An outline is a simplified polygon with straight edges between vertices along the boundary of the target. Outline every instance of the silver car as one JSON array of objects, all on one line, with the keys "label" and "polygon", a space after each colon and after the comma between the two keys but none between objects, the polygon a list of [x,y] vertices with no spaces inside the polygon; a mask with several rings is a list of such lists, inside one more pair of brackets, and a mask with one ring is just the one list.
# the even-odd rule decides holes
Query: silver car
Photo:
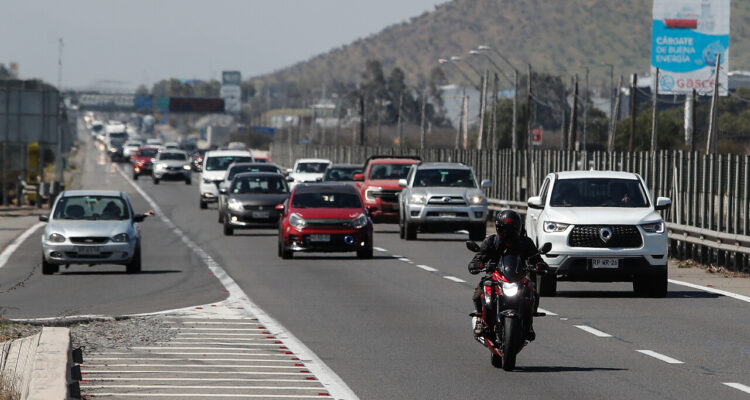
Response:
[{"label": "silver car", "polygon": [[415,240],[418,232],[451,232],[468,229],[471,240],[484,240],[486,233],[486,224],[488,203],[481,188],[489,187],[491,182],[485,179],[478,186],[473,170],[468,166],[457,163],[423,163],[412,166],[406,178],[399,180],[399,185],[404,188],[399,195],[399,217],[400,235],[402,239]]},{"label": "silver car", "polygon": [[138,214],[134,213],[129,199],[125,193],[116,191],[84,190],[74,190],[61,193],[50,215],[39,216],[40,221],[48,222],[41,240],[43,253],[42,262],[42,272],[46,275],[58,272],[60,265],[79,264],[114,264],[125,265],[127,273],[138,273],[141,269],[141,254],[140,247],[141,237],[139,223],[153,213]]},{"label": "silver car", "polygon": [[153,162],[153,167],[152,178],[154,184],[159,184],[160,180],[165,179],[184,180],[187,185],[192,184],[192,169],[186,152],[178,150],[163,150],[158,152]]}]

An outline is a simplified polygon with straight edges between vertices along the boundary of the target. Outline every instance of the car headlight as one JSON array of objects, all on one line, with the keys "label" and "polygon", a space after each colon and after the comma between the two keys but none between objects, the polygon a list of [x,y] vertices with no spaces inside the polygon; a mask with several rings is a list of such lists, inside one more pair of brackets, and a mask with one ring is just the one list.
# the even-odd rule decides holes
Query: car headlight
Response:
[{"label": "car headlight", "polygon": [[477,205],[482,204],[484,200],[484,196],[480,195],[471,195],[470,197],[469,195],[469,200],[472,205]]},{"label": "car headlight", "polygon": [[382,189],[382,187],[370,187],[365,190],[365,197],[366,201],[372,202],[376,201],[375,194],[374,196],[375,192],[380,192]]},{"label": "car headlight", "polygon": [[227,205],[228,208],[234,211],[242,211],[243,209],[243,204],[238,200],[234,198],[232,198],[228,200]]},{"label": "car headlight", "polygon": [[61,243],[65,241],[66,240],[64,236],[60,234],[56,233],[51,233],[48,238],[50,242],[59,243]]},{"label": "car headlight", "polygon": [[512,297],[516,295],[518,292],[518,286],[516,283],[508,282],[503,282],[502,285],[502,290],[504,295],[508,297]]},{"label": "car headlight", "polygon": [[192,169],[190,168],[192,167],[188,164],[184,165],[183,164],[183,169],[188,170]]},{"label": "car headlight", "polygon": [[421,194],[411,194],[409,198],[409,202],[410,204],[421,205],[426,203],[426,196]]},{"label": "car headlight", "polygon": [[166,169],[168,167],[166,163],[159,163],[158,165],[157,163],[157,168],[162,169]]},{"label": "car headlight", "polygon": [[365,227],[368,223],[368,218],[364,213],[362,214],[361,214],[356,218],[352,221],[352,227],[355,229],[360,229]]},{"label": "car headlight", "polygon": [[299,215],[293,212],[290,216],[289,220],[289,224],[294,227],[298,229],[302,229],[302,228],[306,227],[306,221]]},{"label": "car headlight", "polygon": [[121,233],[116,235],[111,238],[112,242],[117,243],[124,243],[129,241],[129,235],[126,233]]},{"label": "car headlight", "polygon": [[641,226],[644,231],[648,233],[661,233],[665,232],[665,225],[663,221],[658,221],[660,222],[655,222],[651,223],[643,224]]},{"label": "car headlight", "polygon": [[564,232],[570,225],[571,224],[566,224],[548,221],[543,222],[543,230],[548,233]]}]

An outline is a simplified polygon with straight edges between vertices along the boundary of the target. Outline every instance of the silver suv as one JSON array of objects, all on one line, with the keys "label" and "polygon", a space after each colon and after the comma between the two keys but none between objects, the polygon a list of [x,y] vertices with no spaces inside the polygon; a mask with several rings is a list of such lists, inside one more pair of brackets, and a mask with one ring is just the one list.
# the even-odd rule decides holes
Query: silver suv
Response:
[{"label": "silver suv", "polygon": [[490,180],[484,180],[478,185],[473,170],[468,166],[458,163],[423,163],[412,166],[406,178],[399,180],[399,184],[403,189],[399,196],[399,217],[400,235],[402,239],[415,240],[418,232],[450,232],[467,229],[471,240],[483,240],[486,234],[487,202],[482,189],[491,185]]}]

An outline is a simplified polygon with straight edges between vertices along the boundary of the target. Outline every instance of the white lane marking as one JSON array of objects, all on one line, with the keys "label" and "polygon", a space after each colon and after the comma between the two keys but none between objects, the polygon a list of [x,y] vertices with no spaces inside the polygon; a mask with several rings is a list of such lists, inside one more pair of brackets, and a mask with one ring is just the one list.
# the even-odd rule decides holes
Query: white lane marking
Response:
[{"label": "white lane marking", "polygon": [[158,346],[148,347],[142,347],[139,346],[130,348],[134,349],[139,349],[144,350],[153,349],[166,350],[170,349],[181,350],[256,350],[256,351],[261,349],[253,349],[245,347],[240,348],[226,347],[187,347],[183,346],[181,347],[177,346],[173,347]]},{"label": "white lane marking", "polygon": [[280,340],[279,343],[253,343],[231,342],[189,342],[167,341],[160,341],[155,343],[162,344],[162,348],[177,348],[172,346],[163,346],[167,344],[180,345],[194,345],[217,346],[269,346],[276,346],[283,345]]},{"label": "white lane marking", "polygon": [[417,267],[429,272],[434,272],[438,271],[438,270],[432,267],[425,265],[416,265]]},{"label": "white lane marking", "polygon": [[[248,365],[226,364],[212,364],[208,365],[204,364],[181,364],[177,365],[169,364],[139,364],[115,364],[99,365],[97,366],[116,367],[144,367],[142,366],[165,368],[173,367],[184,368],[204,368],[208,367],[215,368],[259,368],[282,369],[298,369],[304,367],[298,366],[282,366],[276,365],[272,366],[268,365]],[[85,370],[86,364],[83,364]]]},{"label": "white lane marking", "polygon": [[741,295],[727,291],[713,288],[690,283],[671,279],[668,279],[668,282],[675,284],[684,286],[704,291],[729,297],[746,302],[750,302],[750,297],[748,296]]},{"label": "white lane marking", "polygon": [[408,263],[412,263],[414,262],[409,259],[404,257],[402,257],[397,260]]},{"label": "white lane marking", "polygon": [[315,390],[320,392],[324,388],[318,387],[307,387],[285,386],[225,386],[219,385],[201,386],[185,385],[187,386],[177,385],[100,385],[91,385],[85,384],[86,389],[95,389],[128,388],[151,389],[189,389],[234,390],[243,389],[266,390]]},{"label": "white lane marking", "polygon": [[404,257],[400,255],[392,255],[393,258],[400,259]]},{"label": "white lane marking", "polygon": [[[108,392],[106,393],[88,393],[87,397],[176,397],[180,398],[197,397],[205,397],[250,398],[307,398],[311,399],[332,398],[334,396],[322,395],[315,396],[297,395],[271,395],[265,394],[261,395],[249,394],[206,394],[184,393],[151,393],[147,392],[129,393],[124,393]],[[327,389],[318,389],[322,391],[330,391]]]},{"label": "white lane marking", "polygon": [[24,241],[46,223],[43,222],[39,222],[29,228],[22,234],[18,237],[9,245],[5,249],[0,255],[0,268],[4,267],[7,262],[14,252],[22,245]]},{"label": "white lane marking", "polygon": [[221,361],[238,361],[261,362],[290,363],[301,363],[301,360],[275,360],[263,359],[241,358],[175,358],[153,357],[86,357],[84,365],[90,367],[96,365],[91,363],[97,361],[122,361],[126,360],[145,361]]},{"label": "white lane marking", "polygon": [[[311,350],[287,329],[253,302],[236,282],[229,275],[223,267],[207,252],[191,239],[166,216],[155,201],[139,186],[126,175],[119,165],[115,167],[119,173],[149,204],[159,217],[195,254],[201,258],[208,268],[221,283],[229,293],[227,301],[232,302],[249,312],[275,336],[284,342],[286,347],[300,358],[307,360],[307,368],[321,381],[332,396],[339,399],[347,399],[358,400],[357,396],[339,376],[331,369]],[[155,315],[174,312],[177,310],[170,310],[157,313],[149,313]]]},{"label": "white lane marking", "polygon": [[254,378],[256,379],[248,378],[159,378],[137,377],[122,378],[118,377],[103,377],[99,378],[91,377],[87,377],[84,381],[131,381],[135,379],[142,381],[213,381],[218,381],[229,382],[233,381],[240,382],[293,382],[301,383],[303,382],[316,383],[319,382],[315,380],[299,379],[268,379],[264,378],[262,379]]},{"label": "white lane marking", "polygon": [[[240,341],[244,342],[253,341],[278,341],[274,338],[249,338],[227,337],[178,337],[177,340],[223,340]],[[163,343],[172,343],[171,341],[169,342],[160,342]]]},{"label": "white lane marking", "polygon": [[744,392],[750,394],[750,386],[748,386],[738,383],[728,382],[724,382],[723,384],[733,388]]},{"label": "white lane marking", "polygon": [[[264,336],[268,336],[268,334],[256,333],[258,334],[248,333],[230,333],[212,332],[210,335],[226,337],[224,336],[249,337]],[[185,336],[188,335],[205,335],[205,332],[177,332],[177,335]]]},{"label": "white lane marking", "polygon": [[387,250],[383,248],[379,247],[373,247],[373,249],[379,252],[387,252]]},{"label": "white lane marking", "polygon": [[613,336],[609,334],[591,327],[584,325],[573,325],[576,327],[587,332],[599,337],[611,337]]},{"label": "white lane marking", "polygon": [[[308,375],[312,376],[312,373],[304,372],[281,372],[247,371],[177,371],[155,370],[85,370],[85,375],[94,374],[128,374],[133,373],[156,374],[207,374],[230,375]],[[308,369],[305,367],[297,367],[302,368]]]},{"label": "white lane marking", "polygon": [[454,276],[444,276],[445,279],[453,281],[459,283],[465,283],[466,281],[461,279]]},{"label": "white lane marking", "polygon": [[261,325],[260,323],[240,322],[201,322],[195,321],[197,322],[189,321],[188,322],[182,321],[163,321],[163,323],[172,324],[180,324],[203,325]]},{"label": "white lane marking", "polygon": [[[174,352],[149,352],[146,354],[153,355],[226,355],[249,356],[257,356],[280,357],[289,357],[293,354],[275,353],[256,353],[248,352],[250,353],[242,352]],[[98,355],[131,355],[134,353],[116,352],[112,352],[108,353],[98,353]],[[226,350],[225,348],[221,348],[222,350]],[[260,350],[258,349],[252,349],[255,350]]]},{"label": "white lane marking", "polygon": [[165,329],[178,330],[186,330],[209,331],[238,331],[257,332],[262,329],[254,328],[212,328],[190,327],[168,327]]},{"label": "white lane marking", "polygon": [[556,316],[559,315],[555,313],[548,310],[544,309],[540,307],[537,308],[538,312],[540,312],[544,313],[548,316]]},{"label": "white lane marking", "polygon": [[683,364],[683,362],[679,360],[670,357],[653,351],[651,350],[636,350],[636,351],[641,353],[658,359],[665,362],[672,364]]}]

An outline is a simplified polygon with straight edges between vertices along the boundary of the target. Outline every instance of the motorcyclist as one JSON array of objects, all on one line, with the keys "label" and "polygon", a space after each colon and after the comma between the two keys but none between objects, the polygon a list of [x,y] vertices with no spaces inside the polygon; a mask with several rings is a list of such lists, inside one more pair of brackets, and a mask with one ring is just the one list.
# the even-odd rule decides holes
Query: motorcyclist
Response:
[{"label": "motorcyclist", "polygon": [[[473,258],[469,264],[469,272],[475,275],[485,269],[487,263],[497,263],[500,257],[506,255],[519,255],[523,265],[533,265],[536,271],[545,271],[548,267],[539,255],[539,251],[531,240],[522,233],[521,217],[517,212],[510,210],[502,210],[495,216],[495,225],[497,234],[487,236],[481,245],[480,250]],[[491,279],[489,274],[480,279],[473,296],[475,312],[471,314],[474,324],[474,331],[476,335],[482,335],[481,320],[482,312],[481,297],[483,293],[483,282],[487,279]],[[533,329],[533,317],[525,324],[527,328],[524,333],[524,339],[531,341],[535,340],[535,333]],[[539,299],[533,279],[529,286],[533,289],[535,299],[533,312],[537,310]]]}]

